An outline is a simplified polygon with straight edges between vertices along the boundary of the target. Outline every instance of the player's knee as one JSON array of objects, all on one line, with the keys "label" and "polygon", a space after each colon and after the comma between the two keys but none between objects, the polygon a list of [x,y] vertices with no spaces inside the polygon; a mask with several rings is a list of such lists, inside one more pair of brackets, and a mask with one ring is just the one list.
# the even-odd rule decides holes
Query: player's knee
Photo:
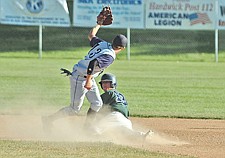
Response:
[{"label": "player's knee", "polygon": [[93,103],[91,103],[91,109],[97,112],[100,110],[103,104],[103,102],[101,101],[96,101]]}]

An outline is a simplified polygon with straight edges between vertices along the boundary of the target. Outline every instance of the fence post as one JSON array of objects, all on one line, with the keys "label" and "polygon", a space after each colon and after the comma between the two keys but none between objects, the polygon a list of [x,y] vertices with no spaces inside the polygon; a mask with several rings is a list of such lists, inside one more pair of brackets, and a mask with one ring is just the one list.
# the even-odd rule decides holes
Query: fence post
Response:
[{"label": "fence post", "polygon": [[39,25],[39,59],[43,58],[42,57],[42,25]]},{"label": "fence post", "polygon": [[127,46],[127,59],[130,60],[130,28],[127,28],[127,37],[128,41]]},{"label": "fence post", "polygon": [[218,61],[218,29],[215,29],[215,60],[217,64]]},{"label": "fence post", "polygon": [[215,13],[216,11],[215,18],[216,23],[215,28],[215,61],[217,64],[218,60],[218,39],[219,41],[218,37],[219,39],[218,34],[218,30],[217,26],[218,20],[218,12],[219,6],[218,8],[219,3],[218,5],[218,0],[216,0],[215,3]]}]

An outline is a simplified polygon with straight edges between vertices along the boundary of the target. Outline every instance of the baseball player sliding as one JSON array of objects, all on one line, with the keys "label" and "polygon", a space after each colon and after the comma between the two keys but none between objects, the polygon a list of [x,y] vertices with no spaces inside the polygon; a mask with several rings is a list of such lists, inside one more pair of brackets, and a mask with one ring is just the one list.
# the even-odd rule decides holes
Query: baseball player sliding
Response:
[{"label": "baseball player sliding", "polygon": [[96,133],[101,135],[107,133],[105,134],[111,133],[115,136],[121,135],[122,138],[128,138],[128,140],[132,139],[139,140],[145,140],[146,137],[149,136],[153,135],[153,133],[150,129],[149,131],[145,133],[133,130],[132,123],[128,118],[129,116],[128,103],[125,98],[125,96],[116,89],[117,85],[117,83],[116,76],[112,74],[108,73],[102,75],[101,80],[99,83],[104,91],[104,92],[101,96],[103,102],[103,106],[97,115],[97,120],[95,125],[95,129]]},{"label": "baseball player sliding", "polygon": [[[96,35],[98,31],[102,25],[110,25],[113,19],[112,14],[110,7],[104,7],[100,13],[97,17],[97,24],[91,30],[88,35],[88,38],[90,42],[91,47],[92,47],[86,56],[76,64],[74,65],[73,70],[70,77],[71,95],[71,101],[70,105],[61,109],[55,113],[49,116],[43,116],[42,119],[44,130],[50,131],[53,121],[66,116],[76,115],[80,110],[82,106],[85,95],[90,103],[90,107],[87,113],[86,125],[84,126],[88,127],[91,122],[90,116],[99,111],[102,106],[102,100],[100,96],[99,90],[96,83],[94,78],[104,71],[107,67],[111,65],[115,59],[117,54],[126,47],[127,42],[127,38],[123,35],[119,34],[113,40],[111,44],[97,37]],[[65,73],[70,74],[70,72],[62,69]]]}]

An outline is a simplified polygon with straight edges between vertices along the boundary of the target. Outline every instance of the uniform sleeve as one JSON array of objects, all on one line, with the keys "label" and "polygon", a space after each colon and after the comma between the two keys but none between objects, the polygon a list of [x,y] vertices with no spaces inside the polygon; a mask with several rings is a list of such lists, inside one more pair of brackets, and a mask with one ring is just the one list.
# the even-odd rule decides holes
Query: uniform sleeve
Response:
[{"label": "uniform sleeve", "polygon": [[101,39],[96,36],[92,38],[90,42],[90,46],[92,47],[96,44],[100,42],[105,41]]},{"label": "uniform sleeve", "polygon": [[96,58],[98,62],[99,67],[101,68],[105,68],[112,64],[114,60],[114,59],[111,55],[105,54],[103,55],[102,55],[97,58]]}]

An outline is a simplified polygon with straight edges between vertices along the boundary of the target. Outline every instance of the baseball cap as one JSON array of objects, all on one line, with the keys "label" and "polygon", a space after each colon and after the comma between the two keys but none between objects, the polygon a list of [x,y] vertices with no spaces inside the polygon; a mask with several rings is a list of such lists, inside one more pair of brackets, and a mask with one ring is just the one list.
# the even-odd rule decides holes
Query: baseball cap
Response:
[{"label": "baseball cap", "polygon": [[124,35],[121,34],[117,35],[113,40],[113,44],[112,42],[113,46],[115,46],[118,47],[116,46],[126,47],[127,43],[127,39]]}]

